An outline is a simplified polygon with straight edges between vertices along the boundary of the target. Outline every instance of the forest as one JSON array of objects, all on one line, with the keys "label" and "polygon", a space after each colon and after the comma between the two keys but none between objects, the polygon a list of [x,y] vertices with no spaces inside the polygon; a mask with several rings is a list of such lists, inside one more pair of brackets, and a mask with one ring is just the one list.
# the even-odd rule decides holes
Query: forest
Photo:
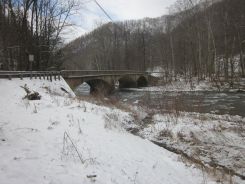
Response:
[{"label": "forest", "polygon": [[62,1],[60,0],[0,0],[0,69],[9,70],[45,70],[56,65],[55,60],[61,39],[60,34],[64,27],[68,26],[67,19],[74,9],[78,7],[78,4],[73,0]]},{"label": "forest", "polygon": [[112,22],[102,25],[95,30],[73,41],[62,49],[62,58],[63,68],[70,69],[93,69],[97,70],[114,69],[139,70],[143,71],[160,65],[163,69],[167,78],[174,78],[180,75],[186,78],[196,77],[200,80],[207,77],[211,79],[219,78],[230,79],[241,78],[245,73],[245,63],[244,59],[245,47],[245,4],[244,0],[231,0],[213,1],[201,0],[197,1],[183,0],[178,0],[170,9],[170,14],[157,18],[147,18],[140,20],[130,20],[122,22]]},{"label": "forest", "polygon": [[147,18],[140,20],[129,20],[121,22],[110,22],[106,24],[102,24],[96,29],[76,39],[63,47],[61,47],[62,40],[61,33],[66,26],[70,26],[67,19],[79,5],[78,1],[72,0],[65,1],[57,0],[0,0],[0,68],[4,70],[57,70],[64,69],[127,70],[134,70],[145,71],[158,66],[162,67],[166,78],[175,78],[179,75],[189,78],[196,77],[199,79],[207,78],[214,79],[216,78],[233,79],[244,77],[245,73],[245,61],[244,57],[245,49],[245,4],[244,0],[178,0],[174,5],[169,8],[169,14],[158,18]]}]

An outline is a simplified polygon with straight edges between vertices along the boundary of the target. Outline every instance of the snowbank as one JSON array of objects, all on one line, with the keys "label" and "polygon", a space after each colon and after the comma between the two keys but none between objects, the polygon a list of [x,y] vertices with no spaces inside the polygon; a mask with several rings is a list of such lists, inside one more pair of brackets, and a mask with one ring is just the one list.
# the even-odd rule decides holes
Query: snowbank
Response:
[{"label": "snowbank", "polygon": [[153,115],[147,125],[142,127],[138,127],[139,130],[138,135],[157,143],[170,150],[187,155],[188,157],[201,162],[204,165],[208,165],[214,168],[219,168],[229,174],[234,176],[232,179],[233,183],[245,183],[245,180],[240,179],[245,176],[245,144],[244,146],[245,140],[245,118],[238,116],[222,115],[206,114],[183,112],[175,112],[177,113],[161,114],[157,114]]},{"label": "snowbank", "polygon": [[[0,166],[0,184],[73,184],[100,183],[106,184],[115,183],[128,184],[132,183],[143,184],[158,184],[162,183],[167,184],[197,184],[205,182],[210,183],[215,183],[206,179],[206,175],[192,166],[187,166],[179,160],[178,156],[155,145],[148,141],[132,135],[124,131],[122,125],[131,123],[132,119],[128,114],[115,109],[101,107],[72,98],[74,94],[67,85],[64,80],[51,82],[42,80],[35,79],[31,80],[27,79],[22,80],[18,79],[9,80],[1,79],[0,84],[1,97],[0,102],[0,155],[1,159]],[[26,93],[20,86],[26,85],[32,90],[39,92],[42,97],[41,100],[35,101],[22,100]]]},{"label": "snowbank", "polygon": [[149,72],[151,76],[159,78],[163,77],[164,75],[165,70],[161,67],[159,66],[151,68],[146,69],[148,70],[146,71]]},{"label": "snowbank", "polygon": [[147,87],[137,90],[144,91],[151,91],[168,92],[172,92],[172,91],[176,92],[180,92],[197,91],[218,91],[218,88],[215,86],[210,82],[206,80],[201,81],[197,82],[199,81],[193,79],[193,81],[191,82],[185,81],[184,79],[180,78],[176,81],[173,81],[165,84],[161,84],[160,86]]},{"label": "snowbank", "polygon": [[233,87],[229,85],[231,85],[231,84],[227,82],[223,82],[222,85],[219,83],[210,82],[209,80],[205,80],[199,81],[196,79],[192,79],[192,81],[187,81],[182,78],[180,78],[176,81],[169,82],[167,83],[162,82],[164,81],[159,82],[159,86],[146,87],[138,89],[133,88],[129,90],[136,91],[145,91],[164,92],[182,92],[201,91],[215,91],[232,92],[236,92],[240,90],[245,92],[245,78],[243,78],[238,82],[234,82]]}]

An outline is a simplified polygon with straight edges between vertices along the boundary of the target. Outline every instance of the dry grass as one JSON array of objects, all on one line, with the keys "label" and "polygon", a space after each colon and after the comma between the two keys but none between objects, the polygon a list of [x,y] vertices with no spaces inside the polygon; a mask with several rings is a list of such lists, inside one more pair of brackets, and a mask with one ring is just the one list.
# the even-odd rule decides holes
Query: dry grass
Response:
[{"label": "dry grass", "polygon": [[169,138],[173,138],[173,134],[172,134],[171,130],[167,129],[165,129],[161,130],[158,134],[158,137],[161,138],[168,137]]},{"label": "dry grass", "polygon": [[114,109],[118,109],[122,110],[126,112],[132,112],[132,110],[129,105],[123,104],[120,100],[115,97],[111,98],[102,97],[97,95],[98,96],[88,96],[76,97],[76,98],[79,102],[84,101],[95,104],[95,105],[107,107]]},{"label": "dry grass", "polygon": [[177,135],[177,137],[179,140],[184,142],[185,140],[185,136],[182,132],[178,132]]},{"label": "dry grass", "polygon": [[113,112],[111,113],[106,113],[104,116],[104,122],[105,120],[104,127],[106,129],[114,130],[118,130],[122,131],[123,129],[123,128],[120,121],[118,117],[119,116],[118,113]]}]

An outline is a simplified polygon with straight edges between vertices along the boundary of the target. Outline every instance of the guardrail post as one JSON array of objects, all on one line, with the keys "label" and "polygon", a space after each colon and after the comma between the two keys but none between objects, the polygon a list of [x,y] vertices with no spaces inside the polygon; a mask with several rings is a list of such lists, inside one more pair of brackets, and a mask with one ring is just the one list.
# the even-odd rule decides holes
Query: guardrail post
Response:
[{"label": "guardrail post", "polygon": [[52,83],[52,71],[50,74],[50,80]]},{"label": "guardrail post", "polygon": [[38,76],[39,74],[39,78],[41,81],[41,74],[39,72]]},{"label": "guardrail post", "polygon": [[8,75],[8,79],[11,80],[12,80],[11,75]]},{"label": "guardrail post", "polygon": [[21,80],[23,80],[23,76],[20,72],[19,75],[19,76]]}]

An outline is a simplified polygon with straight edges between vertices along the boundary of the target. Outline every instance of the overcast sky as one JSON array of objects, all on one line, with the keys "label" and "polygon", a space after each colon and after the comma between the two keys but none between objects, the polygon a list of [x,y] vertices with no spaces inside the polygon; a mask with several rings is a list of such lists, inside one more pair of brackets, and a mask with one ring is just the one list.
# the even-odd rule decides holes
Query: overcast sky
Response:
[{"label": "overcast sky", "polygon": [[[168,13],[168,7],[173,4],[174,4],[175,0],[97,0],[99,4],[103,7],[114,21],[120,21],[132,19],[139,19],[147,17],[158,17],[164,15]],[[79,0],[85,4],[81,4],[80,10],[76,12],[76,14],[71,17],[70,20],[74,25],[65,31],[64,32],[63,36],[67,42],[80,36],[83,34],[93,30],[95,28],[102,24],[110,21],[102,11],[96,4],[93,0]]]}]

